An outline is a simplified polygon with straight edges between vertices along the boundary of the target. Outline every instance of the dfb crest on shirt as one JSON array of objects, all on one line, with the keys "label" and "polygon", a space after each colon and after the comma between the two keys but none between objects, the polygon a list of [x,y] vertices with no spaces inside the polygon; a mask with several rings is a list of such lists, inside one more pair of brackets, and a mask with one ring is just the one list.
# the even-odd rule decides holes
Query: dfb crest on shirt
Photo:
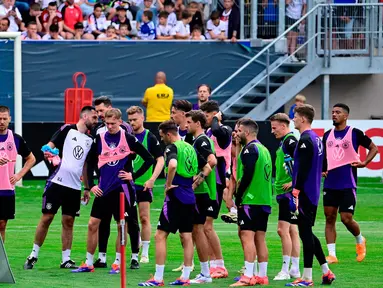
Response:
[{"label": "dfb crest on shirt", "polygon": [[7,142],[7,146],[6,144],[7,148],[7,150],[10,151],[12,151],[13,147],[14,144],[11,142]]},{"label": "dfb crest on shirt", "polygon": [[328,147],[332,147],[334,145],[333,141],[328,141],[327,144]]},{"label": "dfb crest on shirt", "polygon": [[351,144],[348,140],[344,140],[343,139],[342,144],[343,149],[348,149],[351,145]]},{"label": "dfb crest on shirt", "polygon": [[81,160],[84,155],[84,149],[80,146],[79,145],[77,146],[73,149],[73,155],[75,159],[80,160]]},{"label": "dfb crest on shirt", "polygon": [[93,139],[86,139],[85,142],[86,147],[89,148],[93,141],[91,140]]},{"label": "dfb crest on shirt", "polygon": [[318,137],[316,137],[316,139],[318,150],[318,154],[319,156],[323,154],[323,144],[320,138]]}]

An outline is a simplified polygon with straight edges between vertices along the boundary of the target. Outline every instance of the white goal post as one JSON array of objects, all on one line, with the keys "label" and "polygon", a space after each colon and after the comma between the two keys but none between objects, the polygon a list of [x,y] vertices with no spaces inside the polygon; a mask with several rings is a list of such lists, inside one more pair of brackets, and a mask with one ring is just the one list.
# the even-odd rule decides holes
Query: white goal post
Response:
[{"label": "white goal post", "polygon": [[[22,135],[22,59],[21,36],[21,32],[0,32],[0,39],[13,39],[14,43],[14,130],[16,134]],[[16,171],[20,171],[22,168],[22,161],[20,156],[18,155],[16,165]],[[18,186],[22,186],[22,179],[17,184]]]}]

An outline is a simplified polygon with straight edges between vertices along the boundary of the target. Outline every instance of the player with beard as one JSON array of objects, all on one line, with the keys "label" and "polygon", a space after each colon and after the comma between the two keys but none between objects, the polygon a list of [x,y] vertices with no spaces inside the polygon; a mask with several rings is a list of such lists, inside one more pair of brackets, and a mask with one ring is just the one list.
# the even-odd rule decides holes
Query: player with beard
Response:
[{"label": "player with beard", "polygon": [[[148,253],[149,249],[151,232],[150,215],[150,205],[153,200],[153,194],[152,190],[156,180],[161,173],[164,165],[164,161],[163,152],[160,144],[155,135],[143,126],[145,118],[143,109],[137,106],[133,106],[127,109],[128,118],[129,122],[133,129],[133,133],[140,143],[146,148],[156,161],[156,164],[153,172],[153,166],[143,175],[137,179],[135,179],[135,185],[136,195],[139,211],[140,220],[142,227],[141,237],[142,241],[142,251],[140,263],[149,263],[149,258]],[[143,164],[143,159],[137,155],[133,164],[135,173]]]},{"label": "player with beard", "polygon": [[209,85],[205,84],[200,84],[202,85],[199,85],[197,90],[198,96],[198,103],[194,104],[193,105],[192,109],[195,110],[199,110],[201,105],[206,102],[210,100],[209,99],[211,95],[211,88]]},{"label": "player with beard", "polygon": [[[336,223],[337,213],[340,212],[341,221],[356,239],[356,260],[359,262],[363,261],[366,255],[366,239],[362,236],[359,224],[353,218],[356,206],[356,194],[357,168],[364,168],[371,162],[378,153],[378,149],[371,139],[360,130],[347,125],[350,110],[348,106],[342,103],[333,106],[332,112],[332,116],[334,128],[324,134],[323,141],[325,156],[323,168],[325,178],[323,192],[323,197],[324,211],[326,218],[326,225],[325,232],[327,245],[329,253],[327,260],[329,264],[338,262],[336,255],[335,243],[336,239]],[[369,150],[365,161],[360,161],[358,150],[360,146]]]},{"label": "player with beard", "polygon": [[225,267],[219,238],[213,226],[213,221],[218,218],[219,213],[223,197],[224,190],[229,186],[230,170],[231,163],[232,129],[227,126],[222,124],[222,114],[219,110],[218,102],[210,100],[201,105],[200,109],[204,112],[207,120],[206,124],[207,130],[205,134],[213,140],[217,161],[216,171],[217,175],[217,196],[216,201],[211,201],[208,211],[207,219],[205,223],[205,233],[208,239],[210,247],[209,252],[211,274],[212,278],[224,278],[228,277],[228,272]]}]

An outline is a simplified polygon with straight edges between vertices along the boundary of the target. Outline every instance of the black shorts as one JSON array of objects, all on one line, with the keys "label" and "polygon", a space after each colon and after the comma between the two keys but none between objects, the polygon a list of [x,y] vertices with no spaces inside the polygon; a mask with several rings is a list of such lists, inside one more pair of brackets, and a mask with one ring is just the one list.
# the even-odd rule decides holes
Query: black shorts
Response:
[{"label": "black shorts", "polygon": [[176,197],[172,197],[172,199],[168,201],[165,200],[159,219],[159,223],[156,229],[175,234],[177,230],[181,233],[191,233],[193,230],[193,222],[195,210],[195,204],[185,204],[179,201]]},{"label": "black shorts", "polygon": [[223,198],[224,188],[225,190],[225,185],[217,184],[216,189],[217,187],[216,200],[210,200],[209,198],[209,205],[207,209],[207,217],[212,217],[213,219],[217,219],[219,214]]},{"label": "black shorts", "polygon": [[267,206],[255,205],[243,205],[238,208],[238,225],[241,231],[246,230],[250,230],[255,232],[260,231],[267,232],[267,227],[269,215],[268,211],[266,211]]},{"label": "black shorts", "polygon": [[333,207],[339,208],[339,213],[344,212],[354,214],[356,206],[356,190],[351,188],[339,190],[329,189],[327,189],[327,188],[323,190],[323,204],[324,206]]},{"label": "black shorts", "polygon": [[197,225],[200,224],[205,224],[207,215],[207,210],[209,206],[210,202],[210,199],[208,194],[206,193],[202,194],[195,194],[196,198],[195,211],[196,209],[194,216],[193,224]]},{"label": "black shorts", "polygon": [[308,222],[311,226],[315,225],[316,216],[317,212],[317,206],[314,205],[309,199],[306,195],[304,191],[301,191],[299,195],[299,207],[298,224],[299,226],[299,222],[304,221]]},{"label": "black shorts", "polygon": [[5,196],[0,196],[0,220],[6,220],[15,219],[15,195],[11,195],[7,196],[3,195]]},{"label": "black shorts", "polygon": [[[286,29],[287,29],[296,23],[299,19],[293,19],[287,16],[285,16],[285,23]],[[295,32],[298,33],[299,31],[298,26],[299,28],[299,24],[295,26],[291,31],[291,32]]]},{"label": "black shorts", "polygon": [[281,197],[278,201],[279,211],[278,220],[287,222],[291,224],[297,224],[297,217],[292,214],[290,210],[290,204],[289,206],[290,200],[288,197]]},{"label": "black shorts", "polygon": [[[120,221],[120,193],[124,191],[122,187],[121,188],[114,190],[110,192],[104,196],[100,197],[96,197],[93,203],[91,213],[91,217],[99,219],[110,219],[111,216],[113,216],[114,220],[118,222]],[[130,184],[127,184],[129,188],[127,189],[129,190],[128,194],[129,200],[127,196],[125,192],[125,219],[131,216],[129,212],[131,212],[132,207],[136,208],[134,193]],[[137,212],[135,215],[137,218]]]},{"label": "black shorts", "polygon": [[153,199],[153,194],[152,189],[147,189],[146,191],[142,191],[144,190],[144,187],[139,185],[135,185],[136,194],[136,198],[138,203],[143,202],[147,202],[152,203]]},{"label": "black shorts", "polygon": [[59,208],[61,207],[62,215],[66,215],[74,217],[80,216],[81,194],[81,190],[78,190],[63,186],[49,181],[46,185],[43,195],[42,212],[44,214],[56,214]]}]

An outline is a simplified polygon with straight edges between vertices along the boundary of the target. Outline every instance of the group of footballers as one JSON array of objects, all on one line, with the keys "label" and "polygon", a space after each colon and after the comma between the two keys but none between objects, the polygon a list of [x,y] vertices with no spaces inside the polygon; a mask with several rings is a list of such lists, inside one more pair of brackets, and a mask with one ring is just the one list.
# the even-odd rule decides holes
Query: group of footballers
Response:
[{"label": "group of footballers", "polygon": [[[42,215],[36,230],[32,251],[24,265],[24,269],[33,269],[51,223],[60,206],[62,211],[62,261],[60,267],[71,269],[74,273],[93,272],[95,268],[107,268],[106,254],[112,215],[116,222],[119,234],[116,243],[116,256],[109,273],[120,274],[120,233],[129,233],[132,251],[130,269],[139,269],[138,254],[141,241],[142,249],[140,263],[149,263],[149,248],[151,236],[150,213],[154,183],[164,169],[166,177],[165,197],[155,236],[155,272],[152,278],[137,285],[142,286],[164,286],[163,278],[166,258],[166,243],[169,233],[179,233],[185,261],[174,271],[182,271],[181,276],[169,285],[186,286],[190,284],[211,283],[213,279],[229,277],[223,259],[220,241],[213,224],[218,217],[223,200],[229,211],[221,217],[225,222],[238,224],[238,233],[244,253],[243,273],[232,286],[267,285],[268,250],[265,238],[272,204],[273,188],[279,205],[278,232],[282,242],[283,267],[274,280],[296,279],[285,286],[313,286],[312,275],[313,257],[317,258],[322,270],[322,284],[331,284],[336,278],[327,265],[338,262],[335,251],[335,223],[338,211],[344,224],[355,237],[357,261],[363,261],[366,255],[366,241],[353,217],[356,204],[356,169],[366,166],[378,152],[377,147],[361,130],[346,125],[350,110],[346,104],[336,104],[332,110],[333,128],[320,139],[310,127],[316,113],[311,105],[304,105],[295,108],[294,125],[301,135],[298,141],[290,130],[290,118],[282,112],[270,117],[271,131],[280,142],[274,166],[269,151],[257,138],[259,127],[254,120],[246,118],[237,120],[234,130],[224,124],[218,103],[209,99],[210,87],[202,84],[198,89],[199,103],[194,105],[185,100],[176,100],[171,106],[171,120],[159,124],[159,134],[166,147],[164,153],[155,135],[144,127],[144,110],[136,105],[127,109],[128,123],[124,122],[121,110],[112,107],[111,100],[106,97],[97,98],[93,106],[82,107],[78,124],[62,126],[45,146],[44,157],[54,167],[43,192]],[[0,106],[0,233],[4,241],[7,220],[14,218],[15,208],[14,186],[35,163],[35,158],[22,137],[9,130],[10,112],[8,107]],[[70,257],[75,217],[79,216],[81,202],[87,205],[91,191],[95,196],[88,225],[86,260],[79,268]],[[319,198],[322,177],[324,177],[323,199],[326,222],[325,234],[329,255],[326,260],[320,241],[313,233]],[[120,192],[125,194],[125,227],[120,227]],[[200,273],[193,279],[189,276],[194,269],[193,255],[196,248],[201,268]],[[26,160],[21,171],[16,174],[13,167],[18,153]],[[361,162],[357,151],[360,145],[369,150],[366,160]],[[302,277],[299,268],[300,239],[303,247],[304,267]],[[99,257],[93,257],[98,245]],[[57,157],[53,152],[56,147],[60,153]],[[275,167],[275,180],[273,185],[273,167]],[[99,182],[94,184],[94,172]],[[81,196],[82,181],[85,188]],[[141,233],[137,220],[141,221]]]}]

